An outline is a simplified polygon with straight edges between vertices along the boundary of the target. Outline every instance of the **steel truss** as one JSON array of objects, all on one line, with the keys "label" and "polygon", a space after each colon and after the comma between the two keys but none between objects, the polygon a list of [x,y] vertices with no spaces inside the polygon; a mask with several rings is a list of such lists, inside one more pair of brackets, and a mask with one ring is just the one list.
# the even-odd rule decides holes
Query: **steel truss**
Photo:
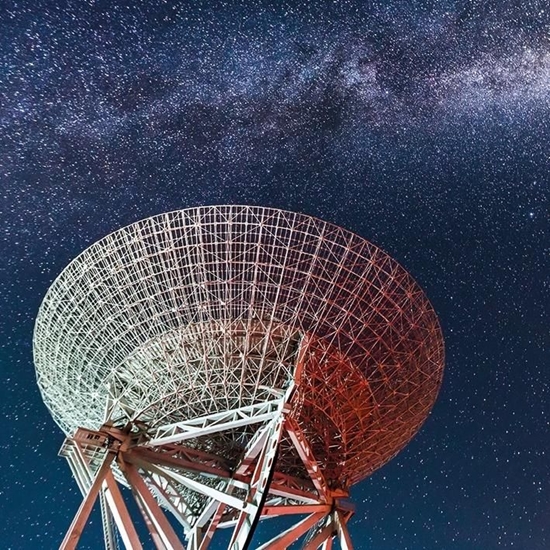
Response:
[{"label": "steel truss", "polygon": [[[426,296],[405,269],[380,249],[349,231],[310,216],[257,206],[222,205],[187,209],[154,216],[111,233],[80,254],[55,280],[43,301],[36,323],[33,343],[38,385],[53,417],[68,437],[61,452],[68,460],[84,498],[62,548],[74,548],[95,501],[100,499],[106,549],[116,550],[120,540],[127,548],[140,548],[136,532],[118,486],[129,486],[157,548],[206,549],[218,529],[232,529],[231,550],[248,548],[258,520],[280,515],[297,515],[296,524],[260,548],[282,548],[296,540],[309,548],[329,548],[336,539],[342,548],[351,548],[346,524],[353,511],[344,505],[347,490],[386,463],[408,443],[427,417],[439,390],[444,364],[444,346],[438,319]],[[166,510],[176,519],[177,530],[166,519]]]},{"label": "steel truss", "polygon": [[[156,548],[160,550],[207,550],[217,529],[233,529],[229,550],[243,550],[250,547],[257,521],[278,516],[298,515],[296,523],[272,539],[258,546],[262,550],[284,549],[302,537],[304,550],[330,549],[336,537],[342,549],[352,549],[346,523],[353,514],[353,508],[344,500],[347,496],[346,491],[330,489],[299,427],[289,414],[292,386],[281,398],[264,403],[158,428],[147,438],[132,429],[121,430],[106,424],[98,431],[79,429],[72,438],[66,439],[60,454],[66,456],[84,499],[60,547],[65,550],[75,549],[95,501],[100,498],[106,550],[117,550],[117,532],[126,549],[141,549],[141,543],[118,486],[120,482],[130,488]],[[257,430],[248,443],[236,469],[229,470],[224,457],[213,455],[186,445],[191,433],[194,439],[244,426],[255,425]],[[277,471],[277,455],[283,436],[292,442],[308,476],[299,478]],[[182,527],[183,537],[179,536],[165,514],[168,509]]]}]

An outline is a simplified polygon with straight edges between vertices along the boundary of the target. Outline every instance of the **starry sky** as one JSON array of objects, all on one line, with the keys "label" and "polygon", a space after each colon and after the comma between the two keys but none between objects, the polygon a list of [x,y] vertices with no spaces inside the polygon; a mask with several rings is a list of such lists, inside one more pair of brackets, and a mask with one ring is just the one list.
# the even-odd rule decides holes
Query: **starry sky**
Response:
[{"label": "starry sky", "polygon": [[[0,412],[3,424],[0,446],[0,547],[11,549],[56,548],[81,500],[64,460],[56,456],[64,437],[43,406],[35,381],[32,359],[32,330],[38,307],[50,283],[72,258],[97,239],[130,222],[165,211],[204,204],[257,204],[299,211],[342,225],[380,246],[398,260],[424,288],[439,315],[446,340],[447,366],[438,402],[420,433],[398,457],[352,490],[357,511],[349,527],[358,549],[397,550],[545,549],[550,547],[550,369],[547,362],[550,345],[550,11],[546,0],[256,1],[124,1],[2,0],[0,10]],[[102,530],[96,516],[84,535],[82,548],[98,548]]]}]

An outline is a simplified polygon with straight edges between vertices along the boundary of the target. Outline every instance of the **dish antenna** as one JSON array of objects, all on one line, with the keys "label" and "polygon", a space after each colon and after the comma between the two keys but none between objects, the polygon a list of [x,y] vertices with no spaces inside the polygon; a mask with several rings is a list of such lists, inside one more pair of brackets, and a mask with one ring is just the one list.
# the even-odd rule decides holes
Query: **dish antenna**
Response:
[{"label": "dish antenna", "polygon": [[[204,550],[220,527],[233,528],[229,549],[247,549],[260,519],[295,514],[298,520],[259,549],[282,549],[299,540],[306,549],[329,548],[335,538],[343,548],[353,548],[346,525],[354,510],[347,500],[349,488],[388,461],[407,444],[427,417],[440,387],[444,360],[443,338],[435,312],[419,286],[401,266],[380,249],[347,230],[306,215],[269,208],[242,206],[211,206],[177,211],[145,219],[108,235],[79,255],[54,281],[41,306],[35,326],[34,353],[38,381],[46,406],[67,437],[60,454],[66,457],[84,498],[61,547],[75,548],[96,499],[101,502],[106,549],[117,548],[118,534],[128,549],[142,548],[118,484],[130,487],[157,548]],[[170,512],[182,529],[175,528],[164,513]]]}]

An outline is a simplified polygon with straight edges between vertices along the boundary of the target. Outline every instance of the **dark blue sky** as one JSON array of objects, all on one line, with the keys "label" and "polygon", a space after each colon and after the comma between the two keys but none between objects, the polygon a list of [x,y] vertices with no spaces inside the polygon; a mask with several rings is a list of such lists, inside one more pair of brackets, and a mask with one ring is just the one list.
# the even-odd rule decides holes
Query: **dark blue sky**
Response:
[{"label": "dark blue sky", "polygon": [[[550,9],[545,1],[304,2],[299,10],[290,3],[244,2],[3,2],[0,11],[0,256],[1,414],[4,421],[0,457],[0,547],[17,549],[56,548],[80,500],[66,464],[56,454],[64,438],[40,401],[32,361],[32,329],[38,306],[51,281],[75,255],[102,236],[133,221],[168,210],[213,203],[252,203],[300,211],[342,225],[379,245],[402,263],[425,289],[441,319],[447,345],[447,368],[439,400],[423,429],[403,453],[352,491],[358,509],[350,528],[358,549],[466,550],[510,548],[540,550],[550,547],[550,491],[549,456],[550,372],[547,361],[550,344]],[[86,543],[93,548],[101,529],[97,521],[88,529]]]}]

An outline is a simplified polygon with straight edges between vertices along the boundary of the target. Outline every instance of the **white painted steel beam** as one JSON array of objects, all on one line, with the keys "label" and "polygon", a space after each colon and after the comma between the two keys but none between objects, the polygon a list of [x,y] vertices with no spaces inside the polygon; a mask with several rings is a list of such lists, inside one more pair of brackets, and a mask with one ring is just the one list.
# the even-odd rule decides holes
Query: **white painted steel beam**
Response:
[{"label": "white painted steel beam", "polygon": [[189,478],[177,472],[175,472],[167,468],[142,461],[139,461],[139,465],[143,468],[160,476],[173,480],[190,489],[210,498],[223,502],[232,507],[239,510],[244,509],[245,505],[243,501],[224,492],[208,486],[195,480]]},{"label": "white painted steel beam", "polygon": [[333,520],[337,529],[339,538],[340,545],[342,550],[353,550],[353,546],[349,532],[347,528],[347,524],[345,519],[341,511],[335,510],[333,513],[334,520]]},{"label": "white painted steel beam", "polygon": [[189,522],[191,514],[189,511],[187,506],[181,497],[178,498],[178,503],[173,502],[173,496],[168,493],[165,487],[162,486],[162,480],[167,485],[168,481],[155,474],[149,474],[147,477],[157,498],[166,509],[168,509],[182,526],[187,533],[191,528],[191,523]]},{"label": "white painted steel beam", "polygon": [[118,543],[117,543],[114,519],[106,499],[105,489],[100,494],[100,501],[102,522],[104,538],[105,550],[118,550]]},{"label": "white painted steel beam", "polygon": [[148,446],[159,446],[183,441],[189,439],[249,425],[268,421],[275,416],[281,400],[280,399],[213,414],[168,425],[156,429],[151,439],[144,444]]},{"label": "white painted steel beam", "polygon": [[116,481],[110,468],[104,478],[104,486],[108,489],[105,492],[106,499],[112,513],[119,532],[127,550],[142,550],[142,546],[139,540],[136,530]]},{"label": "white painted steel beam", "polygon": [[230,550],[245,550],[248,546],[251,540],[253,534],[253,530],[260,515],[265,497],[267,493],[269,482],[274,470],[276,455],[283,427],[284,420],[284,416],[280,410],[278,417],[271,421],[269,429],[265,438],[265,442],[258,458],[252,477],[248,494],[246,500],[246,508],[242,510],[237,521],[229,547]]}]

